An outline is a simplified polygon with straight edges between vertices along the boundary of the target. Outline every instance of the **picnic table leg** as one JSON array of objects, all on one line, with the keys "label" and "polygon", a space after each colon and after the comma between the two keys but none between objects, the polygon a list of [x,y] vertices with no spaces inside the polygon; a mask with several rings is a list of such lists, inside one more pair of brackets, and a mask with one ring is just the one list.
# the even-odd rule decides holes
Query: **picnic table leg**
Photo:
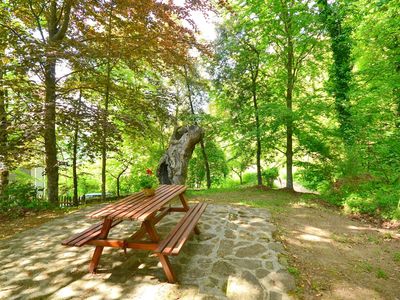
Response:
[{"label": "picnic table leg", "polygon": [[168,257],[162,254],[157,254],[157,255],[159,258],[165,273],[167,277],[169,283],[175,283],[176,281],[176,277],[173,270],[168,258]]},{"label": "picnic table leg", "polygon": [[[185,193],[183,193],[179,195],[179,197],[183,206],[187,212],[189,209],[189,204],[188,206],[187,200],[184,194]],[[194,228],[194,232],[197,234],[200,234],[200,229],[199,231],[197,224]]]},{"label": "picnic table leg", "polygon": [[[169,261],[168,257],[160,253],[157,254],[157,255],[161,263],[168,280],[169,283],[174,283],[176,282],[176,278],[171,265]],[[152,218],[148,218],[150,219],[144,221],[143,224],[150,238],[153,242],[159,242],[160,238],[156,230],[152,221]]]},{"label": "picnic table leg", "polygon": [[[89,270],[90,274],[95,272],[99,262],[104,247],[102,246],[96,246],[95,250],[90,263],[89,266]],[[112,219],[105,219],[103,223],[103,226],[101,231],[98,237],[102,239],[107,238],[109,232],[112,224]]]},{"label": "picnic table leg", "polygon": [[143,221],[143,224],[151,240],[151,241],[155,242],[159,242],[160,240],[160,238],[157,232],[151,219],[150,219]]}]

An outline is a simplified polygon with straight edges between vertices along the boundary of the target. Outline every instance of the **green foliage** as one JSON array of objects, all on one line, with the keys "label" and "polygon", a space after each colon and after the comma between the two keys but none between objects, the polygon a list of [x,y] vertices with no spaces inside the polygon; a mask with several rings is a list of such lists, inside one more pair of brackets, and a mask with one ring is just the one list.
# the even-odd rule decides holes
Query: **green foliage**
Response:
[{"label": "green foliage", "polygon": [[376,273],[376,277],[382,279],[388,279],[389,277],[385,271],[381,269],[378,269]]},{"label": "green foliage", "polygon": [[296,172],[295,177],[302,185],[311,190],[325,192],[330,188],[332,180],[333,172],[335,170],[333,166],[327,163],[326,164],[314,163],[302,163],[297,165],[302,167]]},{"label": "green foliage", "polygon": [[248,185],[256,185],[257,183],[257,173],[253,172],[249,173],[245,173],[243,176],[243,184]]},{"label": "green foliage", "polygon": [[156,177],[155,177],[149,169],[148,171],[147,169],[146,174],[141,175],[138,179],[139,184],[140,188],[147,188],[145,189],[155,188],[158,183],[158,181]]},{"label": "green foliage", "polygon": [[279,176],[279,169],[276,167],[271,167],[273,168],[268,168],[263,171],[262,174],[265,179],[267,183],[267,186],[271,188],[273,187],[274,180],[276,180]]},{"label": "green foliage", "polygon": [[[218,144],[212,141],[205,141],[205,151],[206,151],[210,168],[211,182],[214,187],[222,186],[229,172],[228,167],[226,161],[225,154]],[[189,186],[198,188],[202,187],[206,184],[205,175],[206,177],[205,170],[204,158],[201,150],[200,145],[197,145],[193,154],[192,158],[189,163],[189,166],[187,183]]]},{"label": "green foliage", "polygon": [[0,213],[11,215],[21,215],[27,210],[38,210],[45,209],[50,207],[49,203],[37,197],[37,189],[30,183],[23,183],[13,182],[8,185],[2,198],[0,202]]},{"label": "green foliage", "polygon": [[400,264],[400,252],[395,252],[393,256],[393,258],[395,262]]},{"label": "green foliage", "polygon": [[400,185],[384,185],[382,182],[373,180],[369,177],[351,177],[341,180],[341,186],[334,192],[324,194],[325,198],[331,203],[336,205],[343,206],[346,212],[352,213],[369,214],[367,215],[382,217],[386,219],[399,219],[398,210],[400,195]]}]

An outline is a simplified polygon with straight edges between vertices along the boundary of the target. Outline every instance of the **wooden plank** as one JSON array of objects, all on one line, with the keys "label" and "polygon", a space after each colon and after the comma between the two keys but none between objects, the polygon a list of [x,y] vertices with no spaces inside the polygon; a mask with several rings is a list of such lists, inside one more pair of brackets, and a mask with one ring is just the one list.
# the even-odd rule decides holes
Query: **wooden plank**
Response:
[{"label": "wooden plank", "polygon": [[128,219],[136,219],[134,215],[143,210],[144,210],[149,207],[155,202],[159,200],[161,198],[166,196],[164,195],[168,195],[171,193],[171,189],[174,189],[174,186],[164,185],[163,184],[164,189],[160,191],[158,190],[157,190],[155,195],[150,197],[146,197],[146,198],[141,205],[134,208],[129,211],[126,211],[123,215],[119,215],[119,217],[122,217]]},{"label": "wooden plank", "polygon": [[177,196],[182,193],[185,192],[186,188],[187,187],[182,186],[178,186],[181,187],[173,192],[175,193],[169,195],[168,198],[166,198],[162,200],[152,204],[151,208],[149,210],[141,212],[141,214],[140,215],[136,215],[135,218],[136,219],[140,221],[143,221],[150,216],[152,212],[157,210],[163,206]]},{"label": "wooden plank", "polygon": [[168,258],[168,257],[162,254],[157,254],[161,263],[165,273],[167,277],[168,282],[171,283],[175,283],[176,281],[176,277],[173,270]]},{"label": "wooden plank", "polygon": [[[179,197],[184,208],[186,208],[187,211],[189,208],[188,202],[186,197],[184,193],[183,193],[179,195]],[[198,229],[197,224],[194,229],[194,230],[196,234],[200,234],[200,230]]]},{"label": "wooden plank", "polygon": [[[95,272],[99,262],[104,247],[102,246],[96,246],[95,250],[90,263],[89,266],[89,270],[90,274]],[[105,219],[103,223],[103,224],[102,228],[98,237],[103,239],[107,238],[110,229],[112,224],[112,220],[110,219]]]},{"label": "wooden plank", "polygon": [[200,208],[200,209],[195,216],[193,220],[192,218],[190,225],[187,230],[183,233],[180,239],[176,245],[174,247],[170,253],[172,255],[178,255],[185,242],[188,238],[191,232],[195,227],[199,220],[201,216],[205,210],[208,204],[204,203],[203,204]]},{"label": "wooden plank", "polygon": [[100,230],[101,226],[102,226],[102,222],[100,223],[95,224],[88,228],[84,231],[76,234],[67,239],[66,238],[63,242],[62,240],[62,245],[67,245],[71,243],[74,240],[80,237],[83,233],[91,231]]},{"label": "wooden plank", "polygon": [[113,215],[113,217],[116,217],[126,219],[130,219],[137,220],[139,215],[141,211],[150,211],[150,215],[151,214],[158,210],[161,206],[155,209],[154,208],[154,203],[159,203],[160,199],[168,199],[166,202],[170,201],[172,199],[170,196],[177,187],[177,186],[164,185],[165,189],[164,189],[160,192],[157,191],[155,195],[150,197],[146,197],[146,199],[139,205],[123,212],[123,213],[117,215]]},{"label": "wooden plank", "polygon": [[186,212],[187,210],[185,208],[181,207],[170,207],[169,210],[169,212]]},{"label": "wooden plank", "polygon": [[158,244],[153,242],[132,242],[116,239],[94,239],[96,240],[92,240],[87,243],[88,245],[92,245],[105,247],[120,248],[127,248],[141,250],[151,250],[151,251],[155,250],[158,246]]},{"label": "wooden plank", "polygon": [[172,186],[166,185],[162,185],[158,187],[155,193],[155,195],[151,196],[146,196],[142,193],[139,194],[143,195],[143,199],[142,200],[137,207],[131,208],[130,210],[126,211],[122,214],[119,214],[118,217],[123,216],[121,217],[125,217],[125,216],[133,211],[139,210],[144,207],[146,207],[152,203],[152,201],[153,201],[162,195],[168,192],[171,187]]},{"label": "wooden plank", "polygon": [[160,245],[156,250],[156,252],[161,252],[173,241],[171,240],[175,240],[180,237],[180,232],[184,229],[184,225],[186,221],[191,215],[195,213],[199,206],[200,205],[196,205],[189,209],[189,210],[185,215],[177,224],[173,229],[169,235],[164,239]]},{"label": "wooden plank", "polygon": [[[162,253],[167,255],[171,255],[175,247],[175,245],[180,244],[183,239],[183,243],[185,242],[190,233],[193,229],[193,228],[196,223],[192,226],[191,227],[192,221],[195,217],[196,218],[197,213],[201,210],[202,206],[201,204],[198,204],[193,207],[192,213],[187,216],[177,232],[176,232],[174,236],[172,236],[169,242],[162,251]],[[186,236],[186,239],[182,238]]]},{"label": "wooden plank", "polygon": [[153,224],[156,224],[157,223],[162,219],[170,212],[170,208],[169,207],[165,207],[163,208],[162,208],[155,218],[153,220]]},{"label": "wooden plank", "polygon": [[[69,246],[76,246],[80,247],[82,246],[88,241],[92,239],[97,237],[100,233],[103,225],[103,222],[95,224],[82,232],[79,233],[67,239],[62,242],[62,245]],[[110,228],[111,228],[122,222],[122,220],[114,220],[112,223]]]},{"label": "wooden plank", "polygon": [[143,208],[141,207],[146,207],[151,204],[151,201],[153,201],[155,197],[159,196],[161,193],[161,195],[169,190],[169,186],[165,185],[161,185],[156,191],[155,195],[150,197],[146,197],[143,193],[137,193],[141,196],[138,200],[133,203],[128,203],[122,206],[114,207],[114,211],[108,215],[108,217],[112,218],[116,218],[129,219],[131,218],[126,215],[129,215],[133,213]]},{"label": "wooden plank", "polygon": [[149,197],[145,197],[142,192],[136,193],[121,200],[119,202],[110,204],[103,208],[89,214],[88,217],[95,218],[107,218],[130,219],[143,221],[155,211],[159,209],[175,197],[183,193],[186,189],[186,187],[181,185],[161,185],[156,191],[156,195]]},{"label": "wooden plank", "polygon": [[[115,217],[114,212],[120,211],[120,212],[128,208],[133,204],[137,204],[142,202],[143,200],[147,198],[142,192],[138,192],[131,195],[115,203],[112,203],[98,210],[87,215],[88,217],[97,218],[101,218],[108,217],[113,218]],[[164,189],[168,189],[168,185],[162,185],[158,187],[157,191],[158,193],[163,191]],[[111,217],[110,214],[114,215]]]},{"label": "wooden plank", "polygon": [[109,204],[102,208],[91,213],[87,214],[87,217],[94,218],[103,218],[109,211],[115,207],[119,207],[117,206],[122,205],[125,203],[133,200],[138,197],[140,197],[140,194],[138,193],[136,194],[134,194],[122,199],[114,203]]}]

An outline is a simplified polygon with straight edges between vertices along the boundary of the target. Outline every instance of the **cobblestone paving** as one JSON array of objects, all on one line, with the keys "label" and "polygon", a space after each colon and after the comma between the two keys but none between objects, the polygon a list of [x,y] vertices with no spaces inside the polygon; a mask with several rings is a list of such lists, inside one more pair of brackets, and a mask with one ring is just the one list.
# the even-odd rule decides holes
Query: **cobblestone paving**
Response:
[{"label": "cobblestone paving", "polygon": [[[199,222],[200,235],[192,237],[186,244],[179,255],[170,259],[179,280],[179,284],[168,284],[158,259],[149,252],[129,250],[126,256],[121,249],[106,249],[101,259],[98,274],[92,275],[87,272],[88,264],[94,248],[90,246],[80,248],[60,246],[61,241],[89,226],[94,221],[84,217],[88,212],[99,208],[99,206],[89,208],[50,222],[39,227],[18,234],[9,239],[0,242],[0,299],[144,299],[249,299],[253,300],[262,299],[271,300],[290,299],[287,292],[295,288],[293,279],[278,260],[278,254],[284,252],[283,246],[272,239],[274,227],[269,221],[269,214],[267,210],[233,206],[209,205]],[[181,216],[178,212],[165,217],[157,226],[161,236],[165,236]],[[111,230],[110,237],[123,237],[132,232],[137,224],[125,221]]]}]

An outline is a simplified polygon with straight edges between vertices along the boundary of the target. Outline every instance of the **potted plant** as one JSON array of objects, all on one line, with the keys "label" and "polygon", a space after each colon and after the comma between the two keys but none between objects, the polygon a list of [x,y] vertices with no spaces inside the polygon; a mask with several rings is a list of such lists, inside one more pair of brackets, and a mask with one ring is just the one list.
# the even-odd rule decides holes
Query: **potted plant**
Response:
[{"label": "potted plant", "polygon": [[146,174],[142,175],[139,179],[139,184],[142,189],[142,193],[143,192],[145,196],[151,196],[155,194],[155,188],[158,182],[156,177],[155,177],[153,173],[150,169],[146,169]]}]

